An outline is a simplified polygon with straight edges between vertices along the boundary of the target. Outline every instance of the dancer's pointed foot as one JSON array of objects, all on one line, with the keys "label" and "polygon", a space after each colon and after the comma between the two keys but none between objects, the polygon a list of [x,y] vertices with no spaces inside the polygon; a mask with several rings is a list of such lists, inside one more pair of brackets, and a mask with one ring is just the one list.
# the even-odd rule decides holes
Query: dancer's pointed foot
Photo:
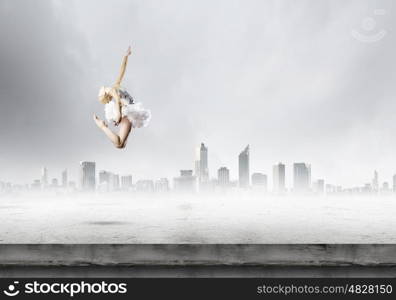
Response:
[{"label": "dancer's pointed foot", "polygon": [[97,126],[101,129],[104,129],[102,128],[107,127],[107,124],[102,120],[95,114],[94,113],[93,118]]}]

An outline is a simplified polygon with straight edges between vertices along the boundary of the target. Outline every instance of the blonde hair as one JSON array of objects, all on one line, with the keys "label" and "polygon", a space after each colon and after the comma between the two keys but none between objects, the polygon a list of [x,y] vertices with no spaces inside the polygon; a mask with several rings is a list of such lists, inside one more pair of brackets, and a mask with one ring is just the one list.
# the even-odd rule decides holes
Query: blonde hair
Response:
[{"label": "blonde hair", "polygon": [[106,87],[102,86],[99,91],[98,97],[99,101],[103,104],[105,104],[111,101],[112,97],[111,93],[111,89],[110,87]]}]

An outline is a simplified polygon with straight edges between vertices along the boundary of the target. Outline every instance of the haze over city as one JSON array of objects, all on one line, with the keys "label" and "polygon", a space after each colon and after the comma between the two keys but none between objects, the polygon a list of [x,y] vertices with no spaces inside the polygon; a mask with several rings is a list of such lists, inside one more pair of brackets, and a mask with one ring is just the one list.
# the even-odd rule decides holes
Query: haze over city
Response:
[{"label": "haze over city", "polygon": [[[194,169],[182,169],[178,175],[171,178],[162,177],[150,178],[136,178],[131,173],[125,174],[118,174],[110,170],[98,169],[95,161],[80,161],[78,178],[70,178],[68,168],[64,169],[59,176],[51,176],[47,167],[42,167],[40,178],[36,178],[29,184],[20,185],[13,183],[0,181],[0,193],[9,194],[29,191],[38,192],[46,192],[50,191],[58,193],[79,192],[121,192],[167,193],[171,190],[189,194],[201,193],[206,194],[220,191],[225,192],[241,190],[252,191],[257,195],[264,195],[270,192],[274,195],[358,195],[389,195],[396,192],[396,174],[393,175],[391,181],[380,181],[379,174],[375,169],[371,181],[352,187],[347,187],[334,183],[328,182],[323,178],[312,178],[312,172],[311,165],[305,162],[296,162],[290,167],[281,162],[274,164],[272,170],[272,174],[265,174],[261,172],[251,172],[252,167],[250,159],[250,145],[246,146],[238,155],[238,162],[237,179],[231,177],[231,170],[226,166],[220,167],[214,175],[209,172],[209,148],[202,142],[196,149],[196,155],[194,163]],[[291,186],[286,184],[287,180],[286,171],[289,167],[293,173]],[[268,185],[271,178],[272,186]]]}]

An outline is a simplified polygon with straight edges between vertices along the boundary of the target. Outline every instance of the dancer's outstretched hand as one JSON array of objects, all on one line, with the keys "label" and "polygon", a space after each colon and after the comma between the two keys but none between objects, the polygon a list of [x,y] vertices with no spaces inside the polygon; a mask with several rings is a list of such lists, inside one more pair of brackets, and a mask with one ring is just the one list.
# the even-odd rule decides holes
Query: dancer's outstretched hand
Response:
[{"label": "dancer's outstretched hand", "polygon": [[131,55],[132,51],[131,53],[131,46],[129,46],[127,50],[126,55],[127,56]]}]

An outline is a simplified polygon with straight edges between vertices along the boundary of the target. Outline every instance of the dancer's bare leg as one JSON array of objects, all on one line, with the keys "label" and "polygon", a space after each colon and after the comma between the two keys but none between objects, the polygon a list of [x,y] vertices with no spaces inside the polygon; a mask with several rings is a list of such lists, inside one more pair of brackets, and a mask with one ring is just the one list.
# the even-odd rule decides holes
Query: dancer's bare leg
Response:
[{"label": "dancer's bare leg", "polygon": [[132,129],[132,124],[128,118],[127,117],[123,117],[119,125],[120,131],[119,129],[119,134],[120,142],[119,146],[116,145],[117,148],[124,148],[126,145],[128,137]]},{"label": "dancer's bare leg", "polygon": [[108,128],[107,124],[102,120],[100,119],[95,115],[94,116],[94,120],[97,126],[102,130],[115,146],[117,148],[124,148],[126,145],[127,139],[129,135],[132,128],[132,124],[131,123],[127,117],[123,117],[120,122],[119,125],[120,130],[118,135]]}]

